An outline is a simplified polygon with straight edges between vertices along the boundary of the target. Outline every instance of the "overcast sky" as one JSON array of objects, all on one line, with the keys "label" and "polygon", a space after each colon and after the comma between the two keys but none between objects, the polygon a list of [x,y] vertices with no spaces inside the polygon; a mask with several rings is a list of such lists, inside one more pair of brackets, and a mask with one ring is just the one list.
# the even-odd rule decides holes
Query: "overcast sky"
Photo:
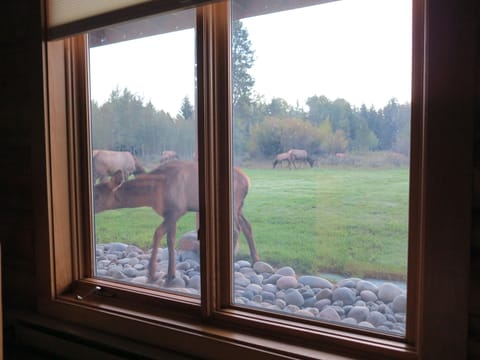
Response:
[{"label": "overcast sky", "polygon": [[[382,107],[394,96],[402,103],[410,100],[411,86],[411,0],[342,0],[312,7],[244,19],[255,55],[255,63],[251,73],[256,81],[254,91],[268,101],[273,97],[282,97],[294,106],[298,102],[302,107],[307,98],[314,95],[324,95],[331,99],[342,98],[357,106],[364,104]],[[178,113],[183,97],[187,95],[193,102],[194,94],[194,30],[185,30],[172,33],[99,47],[92,49],[90,61],[91,70],[92,98],[101,103],[105,102],[114,88],[127,88],[147,101],[151,100],[157,110],[164,109],[174,116]]]}]

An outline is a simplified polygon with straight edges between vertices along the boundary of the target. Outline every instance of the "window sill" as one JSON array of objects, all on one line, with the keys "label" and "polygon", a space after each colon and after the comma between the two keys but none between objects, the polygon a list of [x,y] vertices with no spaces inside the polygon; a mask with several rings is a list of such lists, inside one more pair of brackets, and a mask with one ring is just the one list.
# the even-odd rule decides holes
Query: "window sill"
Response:
[{"label": "window sill", "polygon": [[[128,353],[141,346],[147,357],[156,357],[159,351],[170,351],[196,357],[212,359],[225,359],[225,354],[234,359],[293,359],[321,359],[332,360],[365,358],[400,359],[416,359],[417,355],[413,348],[400,342],[369,337],[365,335],[353,336],[344,332],[332,330],[327,334],[325,343],[319,344],[317,338],[306,337],[302,342],[295,343],[289,339],[275,339],[254,327],[248,328],[242,325],[242,321],[237,321],[238,327],[232,328],[232,321],[222,321],[222,315],[208,323],[199,321],[197,317],[170,312],[166,315],[147,315],[140,310],[126,309],[122,307],[95,303],[94,301],[79,301],[69,294],[52,301],[47,301],[40,304],[41,313],[47,315],[29,314],[18,316],[18,322],[22,327],[32,328],[41,333],[55,333],[54,342],[56,337],[75,336],[80,344],[91,343],[93,348],[112,348],[116,351]],[[350,335],[346,346],[345,335]],[[242,314],[233,314],[241,320]],[[226,327],[225,323],[230,323],[230,327]],[[293,331],[291,339],[295,338]]]},{"label": "window sill", "polygon": [[229,354],[230,359],[240,359],[246,356],[250,359],[290,359],[294,358],[336,360],[356,359],[356,357],[342,356],[319,351],[313,351],[303,347],[295,347],[269,341],[262,341],[261,345],[252,342],[248,344],[242,343],[246,337],[233,334],[223,334],[231,340],[197,334],[198,339],[187,338],[188,334],[184,337],[179,336],[177,341],[182,343],[182,349],[171,347],[172,338],[162,338],[158,335],[158,345],[141,342],[133,338],[119,338],[117,334],[107,333],[48,317],[29,313],[12,314],[15,318],[13,325],[15,330],[16,340],[21,345],[60,357],[69,357],[73,353],[79,353],[83,356],[93,358],[100,356],[107,358],[113,355],[118,359],[145,358],[166,358],[174,360],[180,360],[194,358],[225,359],[225,354]]}]

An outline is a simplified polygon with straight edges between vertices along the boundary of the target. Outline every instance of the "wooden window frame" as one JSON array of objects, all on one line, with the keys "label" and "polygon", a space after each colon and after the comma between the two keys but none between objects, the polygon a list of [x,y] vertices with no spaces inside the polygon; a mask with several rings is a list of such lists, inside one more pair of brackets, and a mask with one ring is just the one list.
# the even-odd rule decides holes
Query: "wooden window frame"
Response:
[{"label": "wooden window frame", "polygon": [[[217,240],[230,234],[230,217],[221,209],[230,208],[230,155],[217,150],[227,148],[231,139],[229,122],[230,114],[228,73],[229,11],[226,1],[200,7],[197,17],[198,46],[197,55],[199,84],[205,84],[199,92],[198,113],[201,199],[200,208],[205,217],[199,236],[214,240],[202,243],[202,303],[184,296],[137,289],[133,293],[129,286],[87,277],[92,274],[90,252],[84,241],[91,226],[86,210],[90,204],[90,187],[85,171],[90,165],[84,150],[88,143],[88,129],[81,125],[87,117],[88,96],[85,40],[83,36],[44,43],[45,120],[40,131],[42,135],[36,145],[39,175],[36,191],[36,251],[38,255],[38,309],[42,314],[156,346],[178,351],[189,343],[188,354],[210,358],[223,358],[226,353],[236,357],[273,358],[291,357],[332,359],[353,357],[406,359],[443,357],[453,351],[462,351],[460,345],[466,340],[466,319],[446,314],[449,324],[439,329],[437,318],[443,307],[435,302],[439,273],[444,281],[454,281],[467,286],[470,213],[460,207],[471,199],[469,159],[452,158],[452,151],[470,154],[472,144],[463,139],[473,133],[473,109],[461,106],[461,100],[439,105],[448,87],[456,83],[456,90],[467,98],[474,93],[473,79],[469,79],[459,71],[473,68],[474,40],[463,44],[463,58],[439,60],[448,49],[459,49],[458,40],[471,29],[472,21],[454,28],[440,41],[433,33],[445,26],[440,15],[473,6],[471,0],[459,0],[454,5],[425,0],[414,0],[413,44],[411,204],[407,312],[409,318],[406,339],[328,324],[314,325],[308,321],[283,319],[240,309],[220,300],[231,296],[219,282],[221,270],[229,272],[231,253],[228,245]],[[466,312],[467,294],[447,298]],[[446,107],[452,114],[467,119],[457,127],[442,112]],[[455,78],[442,78],[443,69],[454,66]],[[450,130],[454,135],[447,147],[442,142],[442,134]],[[455,166],[456,173],[446,171],[441,161]],[[456,189],[453,195],[445,192],[447,186]],[[446,254],[450,256],[449,264],[442,263]],[[281,331],[272,333],[272,323]],[[468,239],[465,246],[457,239]],[[99,285],[100,291],[92,292]]]}]

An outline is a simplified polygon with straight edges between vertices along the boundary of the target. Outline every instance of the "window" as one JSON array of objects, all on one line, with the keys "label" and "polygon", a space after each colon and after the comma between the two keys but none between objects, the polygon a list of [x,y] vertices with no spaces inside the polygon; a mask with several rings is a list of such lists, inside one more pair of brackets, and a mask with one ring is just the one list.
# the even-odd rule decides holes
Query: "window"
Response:
[{"label": "window", "polygon": [[[239,1],[232,2],[232,59],[233,163],[243,169],[245,175],[235,168],[233,178],[233,218],[237,210],[249,216],[238,215],[239,228],[249,241],[250,251],[242,246],[239,257],[233,256],[234,280],[232,287],[235,304],[312,319],[362,327],[403,336],[405,332],[408,237],[408,201],[409,191],[411,80],[411,2],[402,0],[389,2],[344,0],[266,13],[253,5],[248,6]],[[242,176],[250,177],[250,190],[245,189],[248,183]],[[256,242],[251,234],[252,226]]]},{"label": "window", "polygon": [[[89,115],[88,51],[89,45],[84,35],[48,41],[48,145],[51,232],[48,244],[52,244],[49,268],[42,311],[120,335],[141,339],[131,331],[142,329],[142,341],[178,349],[185,343],[185,338],[194,339],[190,352],[207,357],[221,351],[238,350],[243,354],[298,354],[301,349],[313,358],[335,347],[343,354],[367,354],[371,356],[415,357],[419,340],[418,311],[425,304],[415,305],[414,300],[419,289],[417,277],[420,273],[417,260],[421,258],[420,245],[419,207],[412,206],[408,231],[410,236],[408,276],[409,296],[407,306],[408,320],[404,334],[392,333],[342,325],[335,322],[313,321],[307,316],[294,317],[273,313],[251,306],[244,307],[233,297],[234,245],[224,239],[230,239],[239,213],[234,210],[229,211],[231,189],[234,207],[241,204],[234,196],[239,187],[232,183],[236,175],[231,166],[250,160],[239,156],[236,128],[239,113],[229,95],[235,96],[235,87],[231,92],[229,78],[229,28],[237,19],[260,14],[240,14],[234,9],[230,17],[230,3],[217,2],[195,7],[197,99],[192,103],[198,122],[198,168],[200,222],[199,235],[200,241],[201,295],[192,297],[181,291],[171,291],[163,285],[160,291],[153,287],[131,286],[129,281],[112,281],[105,277],[96,263],[90,229],[97,229],[101,221],[89,215],[95,203],[93,179],[89,176],[94,154],[84,149],[95,149],[95,105]],[[414,119],[421,118],[423,33],[422,2],[414,2],[414,47],[422,47],[414,53],[412,114]],[[412,126],[411,187],[410,198],[416,204],[420,202],[421,164],[421,125],[413,121]],[[244,209],[247,220],[254,222],[247,209],[253,190],[245,200]],[[116,95],[129,97],[134,102],[140,99],[120,88]],[[279,174],[299,174],[307,170],[274,170]],[[151,15],[149,7],[138,5],[141,15]],[[156,5],[155,14],[173,10]],[[124,187],[129,181],[125,175],[116,186]],[[120,148],[116,149],[143,153],[144,149]],[[295,11],[287,6],[270,11]],[[248,250],[240,248],[240,254],[248,258]],[[274,103],[281,111],[284,103],[279,101]],[[93,129],[85,124],[90,115]],[[233,118],[233,133],[227,120]],[[258,249],[261,237],[255,233]],[[343,161],[342,155],[333,160]],[[194,227],[194,218],[188,228]],[[91,85],[95,80],[91,72]],[[209,347],[212,343],[219,348]]]},{"label": "window", "polygon": [[[92,168],[94,191],[95,276],[135,285],[167,289],[198,296],[200,292],[200,256],[194,212],[198,212],[198,167],[195,162],[197,157],[195,86],[195,14],[192,9],[171,14],[161,15],[104,28],[88,33],[91,106]],[[176,231],[179,235],[178,247],[161,245],[176,238]],[[153,247],[152,238],[154,233],[157,244]]]}]

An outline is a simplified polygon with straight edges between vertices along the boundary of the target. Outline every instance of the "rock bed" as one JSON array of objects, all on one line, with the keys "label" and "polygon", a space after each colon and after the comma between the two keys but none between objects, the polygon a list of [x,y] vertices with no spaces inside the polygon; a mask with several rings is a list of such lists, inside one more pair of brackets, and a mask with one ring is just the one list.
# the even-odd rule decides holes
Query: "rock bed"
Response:
[{"label": "rock bed", "polygon": [[[276,269],[267,263],[259,261],[252,265],[249,261],[239,260],[234,263],[234,291],[235,303],[255,307],[259,307],[270,311],[287,313],[318,320],[343,323],[399,335],[405,335],[406,309],[406,291],[393,283],[385,282],[378,285],[358,278],[347,278],[334,283],[322,277],[310,275],[297,276],[294,269],[288,266]],[[164,285],[163,278],[167,271],[168,261],[168,251],[165,247],[159,249],[157,257],[157,282],[147,284],[147,270],[151,252],[145,252],[136,246],[118,243],[96,244],[97,276],[160,288]],[[198,242],[189,232],[180,240],[176,256],[176,277],[167,289],[193,295],[200,295],[200,276]]]}]

